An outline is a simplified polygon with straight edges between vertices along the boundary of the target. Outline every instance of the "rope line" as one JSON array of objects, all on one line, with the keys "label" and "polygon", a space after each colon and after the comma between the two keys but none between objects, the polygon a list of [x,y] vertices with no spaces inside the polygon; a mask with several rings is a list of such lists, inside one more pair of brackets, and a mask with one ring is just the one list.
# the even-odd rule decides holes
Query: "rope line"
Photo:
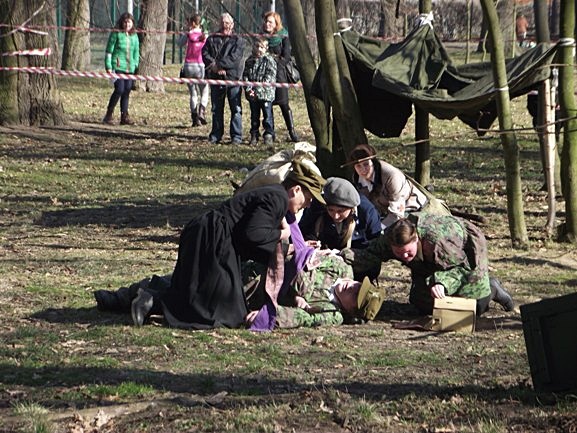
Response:
[{"label": "rope line", "polygon": [[128,79],[140,81],[151,81],[183,84],[205,84],[221,86],[241,86],[285,88],[302,88],[302,83],[283,83],[255,82],[239,80],[225,80],[211,79],[189,78],[155,76],[118,73],[89,72],[73,70],[64,70],[47,67],[0,67],[0,70],[50,75],[82,77],[105,79],[113,80],[118,79]]}]

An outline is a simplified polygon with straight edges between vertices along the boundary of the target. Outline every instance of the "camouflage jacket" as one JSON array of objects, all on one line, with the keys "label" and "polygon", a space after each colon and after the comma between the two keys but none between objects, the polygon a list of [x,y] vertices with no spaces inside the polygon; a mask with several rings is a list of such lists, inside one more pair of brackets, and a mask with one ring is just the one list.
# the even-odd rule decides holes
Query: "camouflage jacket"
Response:
[{"label": "camouflage jacket", "polygon": [[[308,265],[296,278],[286,296],[279,300],[279,306],[277,310],[277,327],[282,328],[311,327],[329,325],[341,325],[344,319],[339,306],[331,301],[330,287],[335,283],[338,278],[353,278],[352,267],[344,262],[341,257],[333,256],[321,256],[314,265]],[[294,298],[297,294],[302,297],[312,306],[310,312],[294,306]]]},{"label": "camouflage jacket", "polygon": [[[275,59],[267,52],[263,56],[259,57],[252,56],[247,59],[245,66],[243,77],[246,81],[272,83],[276,82],[277,66]],[[276,87],[252,86],[245,86],[245,94],[248,100],[265,101],[272,102],[275,98]],[[250,90],[254,90],[254,97],[249,97]]]},{"label": "camouflage jacket", "polygon": [[[453,216],[443,215],[412,214],[408,218],[416,224],[419,238],[418,254],[413,260],[405,265],[410,268],[413,282],[417,279],[423,279],[428,288],[439,282],[445,287],[446,294],[474,299],[478,299],[491,295],[488,271],[488,255],[486,239],[480,229],[468,221]],[[341,253],[347,263],[352,264],[355,270],[361,272],[372,267],[381,262],[396,259],[392,251],[387,230],[384,235],[370,242],[368,247],[362,250],[346,249]]]}]

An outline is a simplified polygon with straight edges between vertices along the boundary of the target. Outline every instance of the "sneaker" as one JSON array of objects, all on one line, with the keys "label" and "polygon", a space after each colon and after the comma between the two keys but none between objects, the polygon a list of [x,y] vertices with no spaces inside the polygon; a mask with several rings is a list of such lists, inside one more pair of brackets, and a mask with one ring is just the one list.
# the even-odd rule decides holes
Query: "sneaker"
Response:
[{"label": "sneaker", "polygon": [[255,146],[258,145],[258,136],[256,135],[251,135],[251,138],[249,143],[251,146]]},{"label": "sneaker", "polygon": [[239,145],[242,144],[242,139],[240,138],[233,138],[231,142],[231,144],[235,145]]},{"label": "sneaker", "polygon": [[213,136],[209,136],[208,140],[210,144],[220,144],[220,140]]},{"label": "sneaker", "polygon": [[274,140],[273,141],[273,136],[269,134],[265,134],[264,137],[264,144],[267,145],[272,145]]},{"label": "sneaker", "polygon": [[134,325],[139,327],[142,326],[151,309],[153,305],[153,297],[150,293],[143,289],[139,287],[137,297],[132,301],[131,308],[131,313]]}]

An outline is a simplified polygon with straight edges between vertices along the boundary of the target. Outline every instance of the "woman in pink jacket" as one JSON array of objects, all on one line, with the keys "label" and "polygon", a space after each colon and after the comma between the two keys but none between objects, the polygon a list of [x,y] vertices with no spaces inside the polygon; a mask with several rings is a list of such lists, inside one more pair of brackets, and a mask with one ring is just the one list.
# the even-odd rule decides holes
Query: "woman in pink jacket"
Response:
[{"label": "woman in pink jacket", "polygon": [[[202,19],[200,15],[196,14],[188,19],[189,27],[189,31],[181,36],[179,43],[182,47],[186,43],[187,47],[185,61],[183,68],[184,78],[198,78],[203,79],[205,76],[205,66],[203,62],[202,49],[206,40],[206,35],[202,30],[201,25]],[[206,125],[206,109],[209,97],[209,86],[206,84],[197,84],[189,83],[188,86],[190,94],[190,105],[192,126]]]}]

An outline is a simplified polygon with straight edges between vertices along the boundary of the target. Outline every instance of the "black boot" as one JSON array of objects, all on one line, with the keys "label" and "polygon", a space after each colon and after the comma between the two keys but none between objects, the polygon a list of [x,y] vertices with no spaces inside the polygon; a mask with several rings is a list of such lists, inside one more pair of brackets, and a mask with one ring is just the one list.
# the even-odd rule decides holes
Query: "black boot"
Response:
[{"label": "black boot", "polygon": [[131,288],[121,287],[118,291],[100,290],[94,292],[94,297],[97,303],[98,310],[105,311],[125,313],[129,311],[132,299],[129,293]]},{"label": "black boot", "polygon": [[491,299],[502,306],[504,310],[508,312],[513,311],[515,306],[513,300],[511,296],[502,286],[499,280],[495,278],[491,277],[490,279],[491,295]]},{"label": "black boot", "polygon": [[196,112],[192,112],[194,113],[191,113],[192,126],[195,127],[200,126],[199,116]]},{"label": "black boot", "polygon": [[292,111],[288,105],[281,105],[281,111],[288,131],[291,142],[298,142],[299,138],[295,131]]},{"label": "black boot", "polygon": [[150,279],[146,278],[138,282],[133,284],[128,287],[122,287],[115,291],[105,290],[97,290],[94,294],[98,310],[103,311],[109,311],[126,313],[130,312],[132,302],[137,296],[139,288],[148,286]]}]

